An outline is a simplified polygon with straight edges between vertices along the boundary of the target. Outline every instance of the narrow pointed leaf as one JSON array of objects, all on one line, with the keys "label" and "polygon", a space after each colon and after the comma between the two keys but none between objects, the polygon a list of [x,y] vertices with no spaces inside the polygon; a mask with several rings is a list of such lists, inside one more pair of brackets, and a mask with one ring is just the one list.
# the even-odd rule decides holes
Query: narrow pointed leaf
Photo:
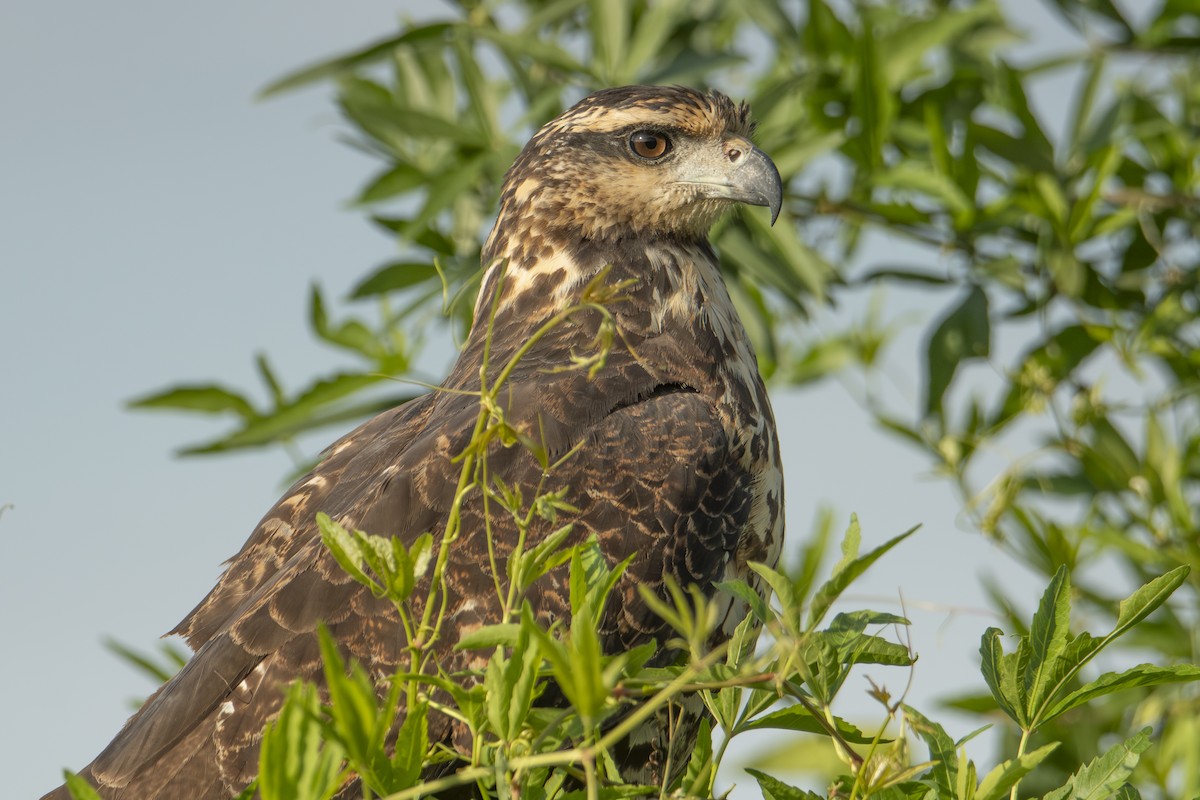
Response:
[{"label": "narrow pointed leaf", "polygon": [[1107,673],[1079,688],[1061,699],[1038,718],[1043,724],[1070,710],[1085,704],[1099,697],[1132,688],[1200,680],[1200,666],[1189,664],[1180,664],[1168,666],[1142,664],[1119,673]]},{"label": "narrow pointed leaf", "polygon": [[926,346],[926,371],[924,412],[928,415],[941,413],[943,398],[961,364],[968,360],[987,357],[990,352],[991,335],[988,296],[981,287],[974,286],[940,322],[931,335]]},{"label": "narrow pointed leaf", "polygon": [[1113,631],[1106,638],[1112,639],[1123,634],[1163,604],[1166,600],[1186,579],[1190,572],[1190,567],[1182,565],[1144,585],[1118,605],[1118,619]]}]

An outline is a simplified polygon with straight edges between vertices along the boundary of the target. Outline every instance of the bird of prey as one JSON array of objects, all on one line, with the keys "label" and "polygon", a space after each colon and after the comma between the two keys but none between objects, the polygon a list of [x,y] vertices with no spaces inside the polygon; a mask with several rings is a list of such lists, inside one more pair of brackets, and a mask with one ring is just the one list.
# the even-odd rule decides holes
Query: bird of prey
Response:
[{"label": "bird of prey", "polygon": [[[325,625],[345,657],[355,659],[383,686],[406,663],[407,651],[394,606],[351,579],[321,541],[314,515],[322,511],[345,526],[411,543],[425,531],[439,541],[454,500],[460,467],[454,460],[470,440],[477,418],[481,360],[504,365],[552,315],[572,304],[604,269],[607,281],[627,283],[609,310],[617,331],[602,369],[569,369],[577,355],[593,348],[603,314],[582,310],[535,341],[508,376],[501,394],[508,423],[544,444],[570,507],[565,521],[575,523],[568,544],[593,536],[612,565],[634,556],[606,606],[599,630],[605,651],[617,652],[672,633],[639,597],[638,584],[662,592],[668,578],[716,596],[715,582],[749,575],[748,562],[776,563],[783,537],[782,476],[773,416],[750,341],[736,312],[706,234],[716,219],[738,202],[769,207],[774,222],[782,201],[781,179],[771,159],[752,144],[750,110],[721,94],[678,87],[633,86],[596,91],[541,128],[526,145],[504,179],[497,222],[483,249],[483,277],[472,331],[442,388],[383,413],[346,435],[267,513],[211,591],[175,629],[196,652],[188,664],[149,699],[82,774],[106,800],[228,800],[256,777],[261,731],[278,712],[289,683],[300,678],[322,684],[317,626]],[[484,529],[484,504],[477,490],[461,500],[461,529],[445,571],[448,635],[438,644],[446,670],[462,669],[479,654],[453,650],[456,635],[496,620],[498,608]],[[533,496],[544,468],[526,448],[496,446],[489,456],[489,471]],[[569,595],[561,567],[536,582],[527,597],[542,622],[570,619]],[[501,569],[517,535],[508,514],[489,520]],[[661,778],[663,756],[652,747],[628,768],[640,780]],[[456,744],[452,720],[430,716],[430,740]],[[746,611],[722,594],[726,637]],[[555,525],[535,523],[531,543],[563,523],[562,515]],[[362,793],[352,782],[338,796]],[[62,787],[46,797],[69,797]]]}]

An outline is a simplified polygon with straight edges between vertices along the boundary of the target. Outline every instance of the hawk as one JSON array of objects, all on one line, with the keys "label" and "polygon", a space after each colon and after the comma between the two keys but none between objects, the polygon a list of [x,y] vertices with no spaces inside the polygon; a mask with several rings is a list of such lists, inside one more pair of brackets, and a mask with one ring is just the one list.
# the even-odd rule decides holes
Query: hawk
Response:
[{"label": "hawk", "polygon": [[[503,365],[557,312],[574,304],[597,276],[626,285],[609,310],[617,332],[601,370],[568,369],[580,353],[592,350],[603,316],[597,309],[579,311],[538,339],[512,369],[501,394],[508,423],[542,442],[570,505],[571,544],[594,535],[610,564],[634,556],[607,604],[599,631],[607,653],[670,636],[669,628],[641,601],[638,584],[661,590],[668,578],[716,595],[715,582],[749,575],[748,561],[776,562],[783,537],[782,476],[773,416],[751,344],[731,301],[706,233],[717,218],[737,202],[769,207],[774,222],[783,200],[780,176],[771,159],[753,145],[750,111],[722,94],[679,87],[634,86],[596,91],[540,129],[520,153],[504,179],[497,221],[483,249],[483,276],[472,330],[442,389],[382,413],[331,445],[320,462],[268,512],[210,592],[174,630],[196,651],[190,663],[153,695],[82,774],[106,800],[228,799],[255,778],[262,728],[277,714],[289,684],[299,678],[322,683],[317,627],[324,623],[345,657],[356,659],[383,685],[408,658],[395,608],[347,576],[321,541],[314,515],[322,511],[345,526],[410,543],[427,531],[438,541],[453,503],[461,465],[453,461],[472,438],[483,358]],[[462,669],[479,653],[453,651],[455,635],[495,621],[498,608],[484,530],[484,504],[477,490],[461,501],[461,531],[446,566],[447,619],[441,664]],[[544,468],[526,448],[495,446],[488,470],[532,497]],[[570,619],[570,604],[564,576],[555,570],[534,585],[528,599],[541,621]],[[516,536],[511,518],[493,513],[492,536],[501,566]],[[660,780],[663,757],[653,749],[626,762],[637,779]],[[455,744],[454,724],[446,717],[430,718],[430,740]],[[719,636],[730,634],[746,611],[727,596]],[[531,542],[550,533],[548,524],[530,531]],[[69,797],[62,787],[46,797]]]}]

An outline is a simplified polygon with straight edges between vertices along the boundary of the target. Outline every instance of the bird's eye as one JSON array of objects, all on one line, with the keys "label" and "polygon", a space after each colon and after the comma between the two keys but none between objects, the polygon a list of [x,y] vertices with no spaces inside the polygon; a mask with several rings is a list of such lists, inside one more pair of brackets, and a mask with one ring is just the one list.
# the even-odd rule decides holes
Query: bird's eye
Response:
[{"label": "bird's eye", "polygon": [[661,158],[670,150],[671,144],[667,137],[659,133],[648,131],[636,131],[630,137],[629,142],[631,150],[639,157],[652,160]]}]

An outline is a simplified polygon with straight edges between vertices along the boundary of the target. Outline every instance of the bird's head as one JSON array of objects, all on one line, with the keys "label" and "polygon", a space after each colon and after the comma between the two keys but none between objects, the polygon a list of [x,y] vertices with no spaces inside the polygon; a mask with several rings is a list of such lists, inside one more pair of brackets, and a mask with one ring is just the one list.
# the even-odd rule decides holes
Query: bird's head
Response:
[{"label": "bird's head", "polygon": [[515,255],[497,236],[533,235],[537,238],[598,241],[624,239],[649,233],[702,237],[720,214],[738,202],[770,207],[773,223],[782,203],[781,179],[773,161],[749,141],[754,128],[748,108],[715,91],[704,93],[684,87],[632,86],[597,91],[545,125],[527,144],[505,177],[499,219],[488,248],[492,256]]}]

